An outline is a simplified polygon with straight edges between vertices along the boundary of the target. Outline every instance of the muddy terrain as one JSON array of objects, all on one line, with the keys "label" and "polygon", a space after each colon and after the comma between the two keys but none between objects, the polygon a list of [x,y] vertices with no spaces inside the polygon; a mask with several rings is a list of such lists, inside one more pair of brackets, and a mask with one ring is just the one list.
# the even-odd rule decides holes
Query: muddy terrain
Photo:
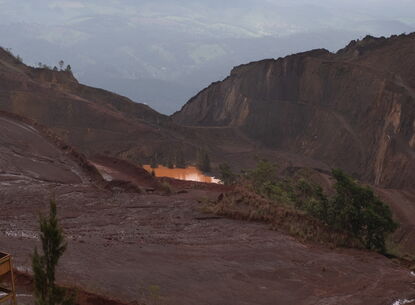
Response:
[{"label": "muddy terrain", "polygon": [[[218,197],[219,191],[188,189],[180,194],[165,196],[154,194],[141,194],[103,187],[90,173],[87,166],[45,136],[36,128],[22,121],[3,116],[0,121],[2,157],[0,180],[0,200],[2,216],[0,220],[0,248],[14,255],[16,268],[21,272],[30,272],[30,255],[39,244],[37,218],[39,212],[47,213],[49,199],[54,196],[58,203],[58,213],[68,241],[68,247],[59,270],[59,283],[125,302],[144,302],[148,304],[210,304],[214,305],[273,304],[391,304],[398,300],[415,298],[415,278],[409,270],[380,255],[364,251],[347,249],[332,249],[318,245],[303,243],[282,233],[270,230],[267,225],[220,218],[203,212],[206,201]],[[18,298],[24,303],[27,296],[22,292]]]},{"label": "muddy terrain", "polygon": [[409,271],[379,255],[355,250],[334,250],[315,245],[301,243],[286,235],[272,231],[265,225],[218,218],[199,212],[202,205],[195,199],[210,196],[206,193],[194,191],[185,195],[161,196],[105,193],[87,187],[76,186],[40,184],[36,186],[26,187],[17,197],[11,188],[2,189],[3,200],[7,203],[1,210],[7,217],[2,217],[0,242],[3,249],[14,254],[17,268],[25,272],[30,266],[30,254],[38,243],[36,217],[39,210],[46,211],[46,201],[49,194],[54,192],[59,203],[60,217],[69,241],[69,248],[63,260],[59,278],[61,283],[80,287],[89,291],[128,302],[149,299],[151,287],[158,286],[165,304],[392,304],[394,300],[415,297],[414,278]]}]

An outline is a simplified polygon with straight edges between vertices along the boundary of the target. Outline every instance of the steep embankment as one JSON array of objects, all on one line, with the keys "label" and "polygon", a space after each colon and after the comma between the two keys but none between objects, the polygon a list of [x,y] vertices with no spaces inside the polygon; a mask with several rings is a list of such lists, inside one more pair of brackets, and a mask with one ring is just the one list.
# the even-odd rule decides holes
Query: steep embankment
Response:
[{"label": "steep embankment", "polygon": [[180,124],[195,126],[233,128],[271,148],[320,160],[332,167],[340,167],[366,181],[383,187],[410,188],[415,186],[415,52],[415,34],[392,37],[388,39],[368,37],[361,41],[353,42],[336,54],[323,50],[316,50],[273,60],[265,60],[236,67],[224,81],[212,84],[192,99],[178,112],[173,115],[174,121]]},{"label": "steep embankment", "polygon": [[0,112],[0,128],[1,132],[0,139],[0,184],[6,186],[20,185],[42,183],[74,184],[89,183],[103,184],[103,180],[98,172],[83,156],[67,145],[45,128],[15,115],[2,112]]}]

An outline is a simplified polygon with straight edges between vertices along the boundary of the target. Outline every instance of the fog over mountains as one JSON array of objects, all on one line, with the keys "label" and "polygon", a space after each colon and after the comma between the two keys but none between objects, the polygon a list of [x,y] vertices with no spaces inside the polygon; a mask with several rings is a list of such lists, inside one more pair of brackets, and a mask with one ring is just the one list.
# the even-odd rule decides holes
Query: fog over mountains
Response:
[{"label": "fog over mountains", "polygon": [[21,55],[27,64],[35,65],[39,62],[53,66],[62,59],[71,65],[75,75],[81,82],[114,91],[137,101],[146,103],[157,110],[168,114],[178,110],[187,100],[212,82],[224,78],[233,66],[259,59],[277,57],[301,51],[323,47],[335,52],[353,39],[361,38],[367,34],[378,36],[387,36],[415,30],[415,2],[411,0],[341,0],[337,1],[323,0],[316,1],[308,0],[289,1],[285,0],[240,0],[236,1],[198,0],[106,0],[70,1],[32,0],[28,1],[0,0],[0,45],[12,49],[13,53]]}]

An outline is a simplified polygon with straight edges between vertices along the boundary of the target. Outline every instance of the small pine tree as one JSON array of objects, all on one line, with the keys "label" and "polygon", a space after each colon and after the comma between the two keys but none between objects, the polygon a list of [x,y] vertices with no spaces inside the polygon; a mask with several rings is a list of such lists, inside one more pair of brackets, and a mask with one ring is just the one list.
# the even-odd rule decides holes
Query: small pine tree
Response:
[{"label": "small pine tree", "polygon": [[50,211],[48,217],[40,216],[39,222],[41,234],[40,235],[42,246],[42,253],[40,255],[36,247],[32,259],[32,268],[34,275],[34,285],[35,305],[73,305],[75,298],[73,294],[68,293],[67,289],[56,286],[55,281],[55,274],[57,265],[67,246],[64,240],[64,235],[62,230],[58,223],[57,214],[57,210],[55,200],[50,200]]},{"label": "small pine tree", "polygon": [[72,69],[70,65],[67,65],[66,69],[64,70],[67,72],[68,72],[72,73]]}]

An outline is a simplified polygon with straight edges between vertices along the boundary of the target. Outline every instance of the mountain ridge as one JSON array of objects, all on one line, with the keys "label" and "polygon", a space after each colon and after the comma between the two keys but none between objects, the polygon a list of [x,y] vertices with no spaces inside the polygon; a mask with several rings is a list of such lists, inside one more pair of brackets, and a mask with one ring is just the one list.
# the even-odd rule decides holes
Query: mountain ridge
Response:
[{"label": "mountain ridge", "polygon": [[335,53],[319,49],[287,56],[283,58],[263,60],[235,67],[227,78],[210,86],[191,99],[181,110],[171,117],[176,123],[188,126],[227,127],[238,128],[251,138],[259,140],[268,147],[301,154],[325,161],[332,167],[341,167],[359,178],[383,187],[413,187],[414,175],[415,119],[414,98],[415,78],[414,69],[415,56],[412,51],[415,46],[415,33],[384,38],[365,37],[362,41],[351,42],[347,47]]}]

